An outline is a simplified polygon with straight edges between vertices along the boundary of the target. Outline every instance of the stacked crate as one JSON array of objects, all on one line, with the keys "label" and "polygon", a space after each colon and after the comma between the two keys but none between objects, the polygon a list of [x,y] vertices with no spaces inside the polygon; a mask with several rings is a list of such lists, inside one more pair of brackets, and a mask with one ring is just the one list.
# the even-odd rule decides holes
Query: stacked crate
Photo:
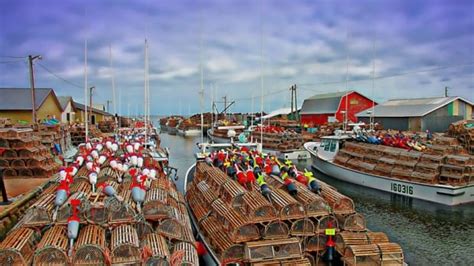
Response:
[{"label": "stacked crate", "polygon": [[50,149],[41,144],[40,140],[31,129],[2,129],[0,132],[0,167],[3,168],[3,173],[5,178],[47,178],[52,176],[60,166],[54,161]]}]

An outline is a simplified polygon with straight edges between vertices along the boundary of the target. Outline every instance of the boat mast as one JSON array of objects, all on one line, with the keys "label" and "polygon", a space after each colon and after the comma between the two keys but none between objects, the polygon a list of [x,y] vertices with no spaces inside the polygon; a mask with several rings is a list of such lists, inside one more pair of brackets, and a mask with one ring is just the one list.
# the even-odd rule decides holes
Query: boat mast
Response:
[{"label": "boat mast", "polygon": [[[115,77],[113,68],[112,51],[112,47],[110,43],[109,45],[109,52],[110,66],[112,91],[112,96],[113,110],[115,126],[117,127],[118,122],[117,120],[116,113],[117,115],[116,104],[116,100],[115,81]],[[110,112],[110,110],[108,110],[106,111]]]},{"label": "boat mast", "polygon": [[202,11],[201,9],[200,22],[200,27],[199,42],[200,62],[199,66],[200,70],[200,93],[199,91],[200,97],[200,106],[201,134],[201,143],[205,142],[204,141],[204,127],[203,122],[204,124],[203,111],[203,99],[204,95],[203,74],[203,50],[202,52],[203,46],[203,16]]},{"label": "boat mast", "polygon": [[263,125],[264,127],[263,119],[263,115],[264,95],[264,81],[263,72],[264,62],[263,47],[264,43],[263,34],[263,1],[261,1],[260,28],[261,33],[260,40],[260,60],[261,58],[260,67],[260,83],[261,95],[260,112],[261,131],[260,133],[261,147],[263,150]]},{"label": "boat mast", "polygon": [[88,112],[87,108],[88,104],[87,102],[88,96],[87,90],[88,92],[88,87],[87,68],[87,38],[85,38],[84,47],[84,113],[85,133],[85,142],[88,142],[89,138],[88,119]]},{"label": "boat mast", "polygon": [[144,70],[145,68],[144,75],[144,115],[145,133],[145,144],[147,141],[147,130],[148,122],[147,124],[148,100],[148,45],[146,37],[145,40],[145,44],[144,51],[145,63]]}]

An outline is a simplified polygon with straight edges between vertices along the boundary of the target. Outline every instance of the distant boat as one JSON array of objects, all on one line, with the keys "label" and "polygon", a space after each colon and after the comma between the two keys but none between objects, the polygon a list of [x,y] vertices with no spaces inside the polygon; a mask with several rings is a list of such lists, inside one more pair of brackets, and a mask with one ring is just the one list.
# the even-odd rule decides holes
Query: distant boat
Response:
[{"label": "distant boat", "polygon": [[[456,185],[452,184],[446,184],[422,182],[418,179],[414,171],[410,176],[408,166],[398,175],[406,175],[407,177],[403,179],[392,176],[388,174],[384,175],[374,169],[369,169],[373,164],[357,161],[347,163],[343,165],[337,162],[336,157],[342,149],[341,146],[351,142],[346,142],[350,137],[346,135],[340,136],[328,136],[322,137],[321,142],[308,142],[304,144],[305,149],[310,152],[312,159],[312,164],[314,168],[331,177],[355,184],[395,194],[423,200],[436,203],[452,206],[474,202],[474,183],[460,184]],[[416,162],[405,161],[405,163],[414,165]],[[364,156],[360,154],[351,153],[355,156]],[[387,159],[383,159],[388,163],[394,163]],[[451,169],[461,169],[457,165]],[[403,149],[385,147],[402,151]],[[380,147],[380,145],[371,145],[375,147]],[[396,160],[396,164],[401,160]],[[428,155],[434,158],[436,156]],[[377,156],[373,153],[372,156]],[[361,171],[365,168],[366,171]],[[404,151],[408,154],[411,153]]]}]

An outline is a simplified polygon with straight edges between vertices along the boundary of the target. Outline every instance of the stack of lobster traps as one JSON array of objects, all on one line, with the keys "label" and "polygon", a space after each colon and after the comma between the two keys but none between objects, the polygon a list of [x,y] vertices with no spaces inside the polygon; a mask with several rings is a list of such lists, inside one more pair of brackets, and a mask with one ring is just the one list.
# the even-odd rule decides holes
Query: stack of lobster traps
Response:
[{"label": "stack of lobster traps", "polygon": [[[73,165],[62,170],[68,171],[77,166],[78,171],[71,171],[70,184],[65,189],[65,181],[61,179],[61,171],[58,175],[60,182],[54,182],[35,198],[29,209],[20,217],[14,217],[19,221],[0,243],[0,265],[168,265],[172,263],[191,265],[198,265],[198,257],[191,225],[183,195],[177,189],[170,177],[165,174],[164,168],[168,162],[153,160],[146,149],[142,151],[144,163],[140,166],[125,160],[126,151],[120,149],[115,155],[103,162],[97,175],[97,181],[92,182],[88,163],[79,164],[77,159]],[[144,201],[137,201],[133,188],[137,185],[134,173],[142,173],[142,179],[145,174],[145,170],[156,171],[156,175],[143,181]],[[117,170],[117,162],[129,165],[129,170]],[[103,148],[103,152],[99,152],[99,156],[110,152]],[[60,194],[60,190],[67,190],[66,194]],[[93,155],[86,155],[81,151],[84,158]],[[60,200],[60,195],[66,195],[64,199]]]},{"label": "stack of lobster traps", "polygon": [[[224,266],[231,262],[250,263],[257,265],[315,265],[320,262],[327,251],[329,243],[338,240],[339,244],[338,252],[343,262],[351,259],[349,253],[356,245],[369,244],[390,243],[384,233],[371,232],[367,229],[365,218],[355,211],[354,201],[325,183],[318,180],[322,192],[318,193],[312,192],[305,184],[294,181],[297,193],[291,193],[281,178],[272,174],[264,174],[265,183],[271,191],[271,197],[264,196],[259,185],[253,184],[251,188],[243,186],[220,169],[204,161],[197,161],[194,177],[187,187],[186,198],[196,225],[220,261]],[[403,253],[400,248],[398,255],[402,258],[392,265],[403,265]],[[379,261],[388,253],[379,251]],[[351,241],[351,239],[363,237],[364,241]]]},{"label": "stack of lobster traps", "polygon": [[354,142],[345,142],[343,148],[341,148],[335,158],[335,163],[360,171],[381,176],[390,177],[431,184],[437,184],[464,185],[474,182],[474,162],[473,155],[469,155],[465,150],[459,150],[453,143],[458,142],[454,139],[445,137],[438,137],[432,146],[423,151],[407,150],[394,147]]},{"label": "stack of lobster traps", "polygon": [[474,155],[474,120],[462,120],[457,122],[453,123],[449,126],[448,133],[451,136],[459,140],[459,141],[464,147],[471,155]]},{"label": "stack of lobster traps", "polygon": [[41,144],[41,140],[35,134],[32,129],[10,129],[0,129],[0,168],[2,168],[4,178],[47,178],[52,176],[58,170],[59,166],[54,160],[49,148],[48,148]]}]

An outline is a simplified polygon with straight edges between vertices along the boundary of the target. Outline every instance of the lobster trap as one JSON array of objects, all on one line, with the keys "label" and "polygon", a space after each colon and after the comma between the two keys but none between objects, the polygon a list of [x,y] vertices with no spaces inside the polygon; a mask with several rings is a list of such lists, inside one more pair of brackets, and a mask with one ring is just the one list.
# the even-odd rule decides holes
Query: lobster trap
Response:
[{"label": "lobster trap", "polygon": [[203,228],[204,233],[210,244],[214,249],[218,256],[221,261],[232,259],[242,259],[244,254],[244,245],[238,244],[233,243],[228,234],[223,233],[224,229],[217,219],[212,216],[210,216],[203,220],[201,224],[201,228]]},{"label": "lobster trap", "polygon": [[168,199],[168,194],[165,190],[158,188],[154,188],[147,191],[146,195],[142,210],[144,217],[148,220],[154,221],[158,221],[168,216],[168,210],[170,206],[168,204],[169,200]]},{"label": "lobster trap", "polygon": [[23,219],[25,219],[24,226],[43,226],[52,223],[52,215],[55,207],[54,203],[55,199],[55,193],[44,193],[28,210],[25,215]]},{"label": "lobster trap", "polygon": [[139,247],[139,242],[138,235],[134,227],[130,225],[121,225],[112,230],[111,241],[112,265],[135,264],[139,264],[141,261],[141,253]]},{"label": "lobster trap", "polygon": [[46,232],[37,246],[34,257],[33,265],[64,265],[69,262],[69,258],[67,252],[69,240],[67,237],[67,230],[65,226],[54,226]]},{"label": "lobster trap", "polygon": [[170,254],[169,250],[168,245],[165,238],[155,233],[147,234],[142,243],[143,250],[146,256],[144,261],[145,265],[151,265],[168,266],[169,264]]},{"label": "lobster trap", "polygon": [[255,224],[247,222],[241,214],[235,210],[229,207],[221,200],[217,198],[212,204],[212,209],[214,210],[214,214],[219,222],[222,223],[224,229],[229,235],[233,242],[238,243],[259,239],[260,237],[258,228]]},{"label": "lobster trap", "polygon": [[276,217],[276,213],[274,208],[262,194],[256,190],[247,192],[243,196],[243,204],[241,209],[243,214],[249,218],[253,222],[268,222],[274,220]]},{"label": "lobster trap", "polygon": [[26,228],[19,228],[9,233],[6,237],[0,244],[0,265],[30,265],[33,258],[34,253],[36,244],[39,237],[36,232],[32,229]]},{"label": "lobster trap", "polygon": [[309,236],[313,235],[316,230],[316,228],[312,220],[308,218],[301,218],[303,219],[298,219],[292,222],[291,226],[290,233],[293,236]]},{"label": "lobster trap", "polygon": [[280,220],[275,220],[268,223],[263,227],[262,234],[263,239],[276,239],[287,238],[289,234],[290,231],[288,226],[284,221]]},{"label": "lobster trap", "polygon": [[186,242],[177,242],[173,248],[173,252],[171,256],[171,265],[193,266],[195,266],[199,265],[199,258],[196,249],[194,245]]},{"label": "lobster trap", "polygon": [[107,256],[108,252],[106,238],[104,229],[96,225],[88,225],[81,230],[78,237],[74,247],[75,251],[73,258],[74,265],[103,265],[108,263],[108,259]]},{"label": "lobster trap", "polygon": [[342,230],[355,232],[359,232],[366,231],[367,229],[366,225],[366,221],[363,215],[359,213],[353,213],[355,214],[343,215],[336,215],[337,219],[338,219],[338,223],[341,229]]}]

